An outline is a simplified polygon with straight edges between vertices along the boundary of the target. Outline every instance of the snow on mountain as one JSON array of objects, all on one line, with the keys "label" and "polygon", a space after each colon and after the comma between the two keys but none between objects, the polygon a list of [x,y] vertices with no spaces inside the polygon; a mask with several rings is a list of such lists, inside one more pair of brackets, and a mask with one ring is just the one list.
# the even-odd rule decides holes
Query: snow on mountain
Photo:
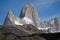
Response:
[{"label": "snow on mountain", "polygon": [[26,25],[27,24],[33,24],[33,21],[27,17],[24,17],[23,19]]},{"label": "snow on mountain", "polygon": [[24,25],[18,21],[20,20],[15,20],[15,24],[18,25]]},{"label": "snow on mountain", "polygon": [[40,30],[47,30],[51,28],[49,27],[45,28],[37,28]]},{"label": "snow on mountain", "polygon": [[15,21],[14,19],[10,17],[10,19],[9,17],[10,21],[16,25],[22,25],[24,24],[20,23],[20,19],[16,17]]},{"label": "snow on mountain", "polygon": [[50,33],[51,31],[51,27],[47,27],[43,28],[37,28],[40,30],[44,32],[45,33]]}]

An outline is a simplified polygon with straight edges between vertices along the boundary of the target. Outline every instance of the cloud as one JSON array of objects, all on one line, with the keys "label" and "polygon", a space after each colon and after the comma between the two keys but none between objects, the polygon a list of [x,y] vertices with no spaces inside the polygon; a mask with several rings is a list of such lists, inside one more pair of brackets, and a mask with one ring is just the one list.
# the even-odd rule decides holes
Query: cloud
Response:
[{"label": "cloud", "polygon": [[41,8],[45,7],[49,7],[50,6],[54,3],[58,1],[60,1],[60,0],[37,0],[35,3],[36,6]]}]

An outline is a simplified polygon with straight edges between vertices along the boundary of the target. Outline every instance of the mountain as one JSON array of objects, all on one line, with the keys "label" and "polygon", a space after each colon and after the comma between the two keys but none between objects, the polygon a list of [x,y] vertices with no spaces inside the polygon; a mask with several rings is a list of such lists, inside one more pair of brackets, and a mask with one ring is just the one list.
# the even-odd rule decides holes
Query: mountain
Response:
[{"label": "mountain", "polygon": [[[50,20],[42,22],[41,24],[43,28],[41,29],[45,28],[49,28],[51,33],[58,32],[60,30],[59,27],[60,29],[58,18],[56,17],[52,18]],[[47,32],[48,32],[48,31],[47,30]]]},{"label": "mountain", "polygon": [[51,29],[50,25],[48,21],[45,21],[41,22],[41,27],[43,28],[38,28],[38,29],[43,31],[45,33],[51,33]]},{"label": "mountain", "polygon": [[[17,40],[17,39],[22,40],[51,40],[60,39],[59,34],[60,36],[60,24],[59,26],[60,23],[56,17],[51,19],[51,20],[46,21],[42,22],[41,22],[37,12],[33,5],[30,3],[28,3],[23,9],[22,7],[21,14],[18,16],[20,17],[18,17],[12,14],[14,13],[10,10],[9,11],[4,22],[4,25],[1,25],[0,28],[0,40]],[[1,36],[2,34],[2,38]],[[16,36],[17,36],[17,37],[16,38]],[[26,37],[26,38],[25,39],[25,37]],[[28,37],[30,38],[27,38]],[[4,38],[5,38],[6,39],[4,39]],[[31,39],[31,38],[32,38],[33,39]]]},{"label": "mountain", "polygon": [[30,3],[28,3],[24,8],[23,7],[19,17],[22,18],[27,17],[32,20],[34,24],[37,28],[42,26],[40,24],[40,19],[36,10],[32,4]]},{"label": "mountain", "polygon": [[[36,23],[36,22],[34,23],[34,21],[38,21],[37,18],[34,18],[34,20],[33,20],[33,17],[37,16],[34,14],[29,16],[26,16],[29,15],[30,13],[27,14],[28,10],[29,9],[29,12],[31,11],[32,7],[30,8],[31,5],[30,3],[26,6],[27,9],[24,17],[21,18],[21,17],[17,17],[17,16],[13,15],[13,12],[10,9],[8,13],[4,22],[4,24],[1,30],[0,30],[1,33],[10,33],[10,34],[18,35],[18,36],[28,36],[28,35],[32,35],[32,34],[40,34],[40,32],[42,33],[40,30],[37,29],[37,26],[34,25],[36,23],[36,25],[40,25]],[[34,7],[32,11],[36,11],[34,10]],[[23,15],[20,16],[23,16],[24,14],[22,13]],[[35,16],[33,16],[33,15],[35,15]],[[28,6],[28,7],[27,6]],[[25,9],[25,8],[24,8]],[[29,8],[30,8],[30,9]],[[32,14],[32,13],[31,13]],[[32,17],[31,16],[32,16]],[[29,18],[30,17],[30,18]],[[32,18],[32,19],[31,18]],[[40,22],[40,21],[39,21]]]},{"label": "mountain", "polygon": [[26,25],[30,25],[30,24],[36,27],[36,29],[42,30],[44,33],[46,32],[50,33],[48,32],[53,33],[60,30],[60,27],[58,19],[56,17],[51,19],[51,20],[46,21],[42,22],[41,22],[37,12],[33,5],[30,3],[29,3],[24,7],[23,7],[19,16],[20,17],[18,17],[12,14],[14,13],[10,10],[9,11],[6,18],[4,22],[4,25],[20,25],[21,26]]},{"label": "mountain", "polygon": [[13,13],[10,9],[9,11],[6,18],[4,22],[4,25],[23,25],[23,21],[18,17],[13,15]]},{"label": "mountain", "polygon": [[57,18],[55,17],[53,18],[52,18],[49,22],[51,26],[53,29],[51,30],[58,31],[59,31],[59,22]]}]

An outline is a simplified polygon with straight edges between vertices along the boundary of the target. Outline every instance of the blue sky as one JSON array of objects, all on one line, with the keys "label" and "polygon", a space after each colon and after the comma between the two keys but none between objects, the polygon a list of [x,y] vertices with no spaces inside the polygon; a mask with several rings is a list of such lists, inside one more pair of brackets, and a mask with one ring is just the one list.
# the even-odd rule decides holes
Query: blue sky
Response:
[{"label": "blue sky", "polygon": [[15,14],[13,15],[19,16],[20,13],[22,8],[29,2],[31,2],[33,4],[37,11],[40,17],[40,19],[41,21],[46,20],[48,20],[53,17],[57,17],[60,21],[60,0],[0,0],[0,24],[4,24],[3,23],[10,8],[13,12]]}]

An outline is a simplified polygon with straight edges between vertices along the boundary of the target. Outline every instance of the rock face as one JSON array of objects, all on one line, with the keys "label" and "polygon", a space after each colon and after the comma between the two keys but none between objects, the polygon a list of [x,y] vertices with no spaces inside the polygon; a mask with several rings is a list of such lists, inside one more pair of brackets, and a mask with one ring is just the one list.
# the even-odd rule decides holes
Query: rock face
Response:
[{"label": "rock face", "polygon": [[41,27],[40,23],[40,19],[36,10],[31,3],[29,3],[23,8],[22,9],[21,13],[19,17],[21,18],[26,17],[30,18],[34,23],[35,26],[37,27]]}]

